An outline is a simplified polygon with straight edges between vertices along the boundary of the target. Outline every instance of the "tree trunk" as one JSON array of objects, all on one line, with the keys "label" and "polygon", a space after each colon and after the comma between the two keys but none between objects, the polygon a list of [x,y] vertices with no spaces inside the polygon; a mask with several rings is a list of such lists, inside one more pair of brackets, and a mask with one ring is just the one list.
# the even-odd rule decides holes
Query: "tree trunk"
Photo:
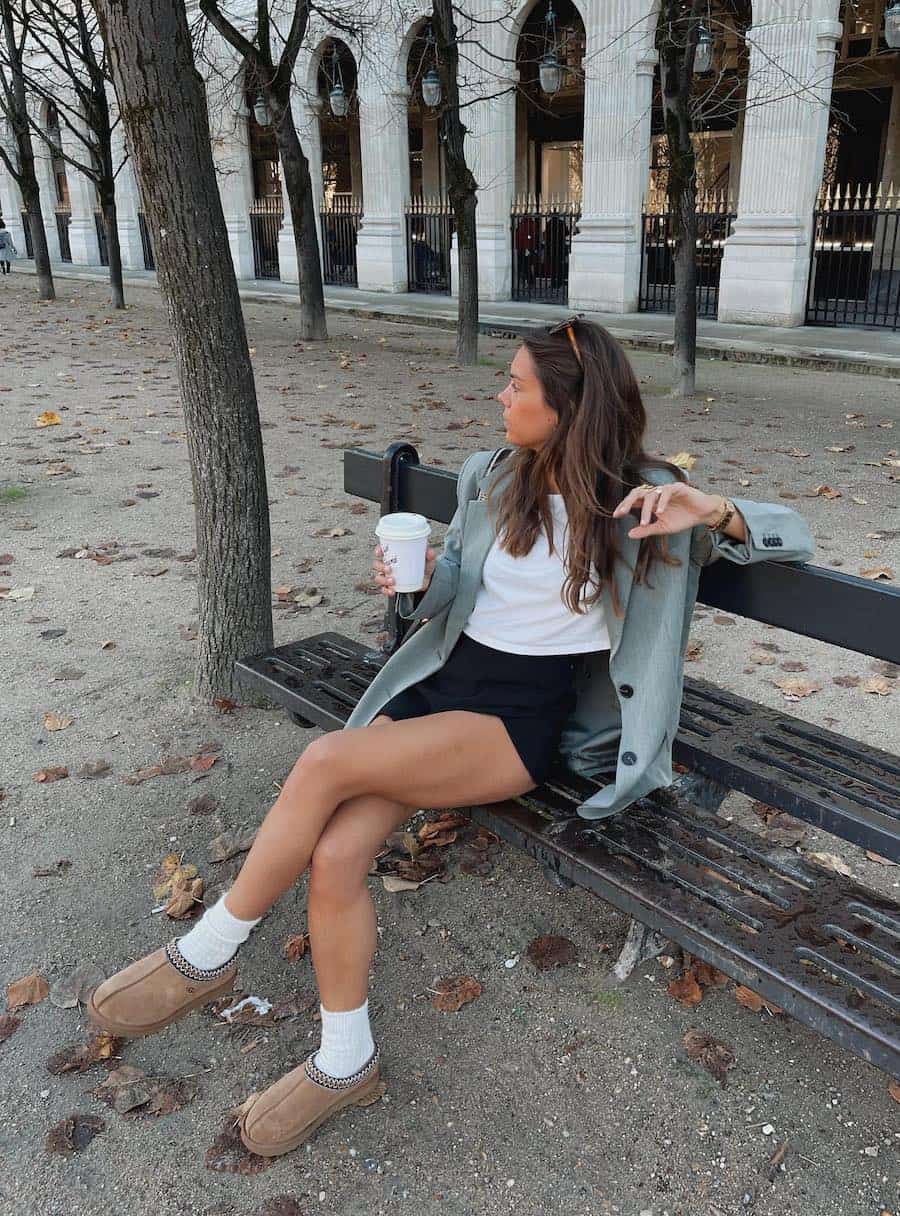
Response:
[{"label": "tree trunk", "polygon": [[235,658],[271,648],[273,639],[270,593],[270,536],[262,439],[245,329],[214,169],[203,84],[195,68],[184,4],[177,0],[95,0],[111,62],[114,82],[153,239],[159,281],[170,319],[183,398],[194,495],[199,572],[200,649],[196,674],[196,692],[206,700],[231,692]]},{"label": "tree trunk", "polygon": [[32,158],[30,174],[23,169],[21,173],[20,188],[28,219],[38,287],[39,299],[46,301],[52,301],[56,299],[45,226],[41,209],[40,189],[34,171]]},{"label": "tree trunk", "polygon": [[105,189],[101,189],[101,207],[106,236],[108,259],[108,269],[112,304],[115,309],[125,309],[125,304],[120,245],[117,224],[117,213],[114,188],[112,194],[108,194]]},{"label": "tree trunk", "polygon": [[464,145],[466,129],[462,121],[459,100],[458,73],[459,55],[452,0],[433,0],[433,19],[438,73],[441,80],[443,103],[439,120],[439,135],[444,146],[448,181],[448,193],[456,223],[459,273],[458,294],[457,358],[463,366],[477,363],[479,308],[476,227],[477,183],[467,164]]},{"label": "tree trunk", "polygon": [[290,210],[297,258],[300,302],[300,338],[306,341],[327,339],[327,326],[314,194],[307,160],[296,132],[289,96],[283,98],[271,95],[269,99]]},{"label": "tree trunk", "polygon": [[674,246],[675,298],[672,396],[691,397],[695,392],[697,281],[696,252],[697,221],[696,208],[696,165],[691,133],[691,85],[699,28],[700,0],[692,0],[688,9],[678,0],[663,0],[657,27],[662,105],[669,156],[667,195]]}]

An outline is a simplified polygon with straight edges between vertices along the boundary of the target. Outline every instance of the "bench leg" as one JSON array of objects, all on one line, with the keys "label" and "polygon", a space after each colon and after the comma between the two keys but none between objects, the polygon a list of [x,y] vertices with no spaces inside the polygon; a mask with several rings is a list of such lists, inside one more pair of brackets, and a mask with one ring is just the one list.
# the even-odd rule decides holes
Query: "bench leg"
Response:
[{"label": "bench leg", "polygon": [[302,728],[307,729],[311,729],[315,728],[315,723],[307,719],[298,713],[291,711],[290,715],[293,722]]},{"label": "bench leg", "polygon": [[730,790],[713,779],[698,773],[685,773],[676,778],[669,790],[704,810],[713,813],[717,812]]},{"label": "bench leg", "polygon": [[551,864],[544,862],[542,866],[543,874],[548,883],[560,890],[569,890],[575,885],[574,882],[557,871]]},{"label": "bench leg", "polygon": [[658,956],[670,944],[667,938],[639,921],[632,919],[629,928],[627,937],[618,958],[604,984],[605,988],[613,988],[626,981],[636,967]]}]

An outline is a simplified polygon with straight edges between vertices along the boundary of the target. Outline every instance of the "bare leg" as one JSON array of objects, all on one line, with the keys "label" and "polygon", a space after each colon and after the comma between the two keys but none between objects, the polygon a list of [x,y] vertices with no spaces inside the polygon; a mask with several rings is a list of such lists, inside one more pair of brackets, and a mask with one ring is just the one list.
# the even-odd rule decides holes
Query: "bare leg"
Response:
[{"label": "bare leg", "polygon": [[535,787],[499,718],[460,711],[452,711],[399,722],[377,721],[367,727],[336,732],[314,740],[301,756],[260,828],[252,848],[228,896],[227,906],[234,916],[247,920],[261,917],[288,887],[305,871],[326,825],[343,802],[361,795],[384,798],[405,805],[449,808],[502,800]]},{"label": "bare leg", "polygon": [[377,916],[368,883],[368,868],[387,836],[413,813],[415,808],[393,800],[363,795],[344,802],[326,827],[313,852],[308,895],[308,923],[312,955],[322,1004],[331,1011],[356,1009],[367,999],[370,968],[377,944]]}]

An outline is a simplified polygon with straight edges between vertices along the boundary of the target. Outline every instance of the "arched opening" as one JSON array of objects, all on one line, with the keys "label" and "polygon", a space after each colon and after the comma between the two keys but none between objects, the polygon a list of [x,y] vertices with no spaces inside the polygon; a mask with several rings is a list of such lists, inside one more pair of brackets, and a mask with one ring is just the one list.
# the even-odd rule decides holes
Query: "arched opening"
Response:
[{"label": "arched opening", "polygon": [[816,206],[807,313],[809,323],[874,326],[900,330],[900,72],[900,53],[889,45],[885,36],[885,0],[843,0],[840,11],[842,37],[838,47],[822,181]]},{"label": "arched opening", "polygon": [[451,252],[453,217],[446,193],[446,176],[443,148],[440,141],[438,115],[439,93],[436,100],[433,92],[436,67],[435,51],[429,23],[423,20],[417,27],[407,55],[406,76],[409,91],[408,112],[408,131],[410,195],[406,216],[408,280],[409,291],[449,294],[451,286]]},{"label": "arched opening", "polygon": [[278,251],[278,238],[283,218],[283,201],[276,133],[271,123],[264,95],[252,67],[245,74],[244,101],[247,113],[248,139],[253,195],[249,216],[254,258],[254,274],[256,279],[280,279],[280,272]]},{"label": "arched opening", "polygon": [[[719,281],[725,243],[737,211],[748,62],[746,35],[751,19],[749,0],[713,0],[702,23],[692,87],[692,141],[696,163],[697,191],[697,315],[714,318],[717,314]],[[651,117],[651,157],[648,192],[644,207],[642,265],[639,310],[671,313],[674,309],[674,239],[667,195],[669,159],[660,89],[659,67],[654,70],[654,87]]]},{"label": "arched opening", "polygon": [[519,76],[516,110],[515,198],[512,217],[513,298],[564,303],[568,295],[568,272],[571,244],[581,207],[584,123],[584,72],[585,31],[582,19],[572,0],[539,0],[525,19],[516,44],[516,64]]},{"label": "arched opening", "polygon": [[321,46],[316,77],[316,89],[319,102],[319,119],[323,182],[323,199],[321,215],[323,267],[323,281],[328,285],[357,286],[356,242],[363,209],[363,193],[356,61],[349,47],[338,39],[330,38]]},{"label": "arched opening", "polygon": [[69,228],[71,217],[71,207],[65,160],[62,154],[62,137],[59,114],[56,105],[48,100],[45,106],[44,125],[51,161],[51,170],[54,192],[54,205],[61,260],[65,262],[72,262],[69,234]]}]

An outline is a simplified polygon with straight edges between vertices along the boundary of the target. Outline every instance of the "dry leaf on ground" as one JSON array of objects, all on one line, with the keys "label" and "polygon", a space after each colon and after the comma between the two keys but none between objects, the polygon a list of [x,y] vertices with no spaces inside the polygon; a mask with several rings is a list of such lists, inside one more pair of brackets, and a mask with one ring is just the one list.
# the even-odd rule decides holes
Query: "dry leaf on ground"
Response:
[{"label": "dry leaf on ground", "polygon": [[779,687],[787,700],[796,701],[821,690],[822,686],[820,682],[793,677],[780,677],[772,680],[775,686]]},{"label": "dry leaf on ground", "polygon": [[7,1010],[11,1012],[25,1006],[38,1004],[49,995],[49,984],[45,977],[36,972],[12,982],[7,988]]},{"label": "dry leaf on ground", "polygon": [[530,942],[526,950],[526,957],[539,971],[563,966],[574,962],[577,958],[577,950],[574,944],[568,939],[561,936],[543,935]]},{"label": "dry leaf on ground", "polygon": [[665,458],[670,463],[688,471],[692,471],[698,457],[686,451],[681,451],[673,455]]},{"label": "dry leaf on ground", "polygon": [[44,725],[47,730],[53,732],[66,729],[74,723],[74,718],[68,715],[60,714],[53,712],[47,712],[44,716]]},{"label": "dry leaf on ground", "polygon": [[86,1004],[91,994],[106,978],[102,970],[94,964],[88,963],[77,968],[67,977],[54,983],[50,990],[49,997],[51,1004],[62,1009],[76,1008],[79,1003]]},{"label": "dry leaf on ground", "polygon": [[895,579],[895,573],[893,568],[884,565],[860,570],[860,576],[867,579],[889,581]]},{"label": "dry leaf on ground", "polygon": [[853,873],[849,865],[834,853],[830,852],[814,852],[803,853],[806,858],[832,871],[847,877],[853,877]]},{"label": "dry leaf on ground", "polygon": [[92,1066],[108,1060],[117,1054],[122,1043],[121,1039],[102,1031],[94,1032],[86,1043],[68,1045],[49,1058],[46,1063],[47,1071],[54,1075],[73,1071],[83,1072]]},{"label": "dry leaf on ground", "polygon": [[726,1081],[728,1071],[733,1068],[736,1061],[734,1050],[726,1043],[698,1030],[693,1029],[686,1031],[682,1041],[688,1058],[702,1066],[724,1086]]},{"label": "dry leaf on ground", "polygon": [[63,766],[52,766],[40,770],[33,775],[33,779],[39,783],[49,783],[69,777],[69,772],[67,767]]},{"label": "dry leaf on ground", "polygon": [[432,999],[432,1006],[437,1010],[444,1012],[456,1012],[465,1005],[477,999],[482,994],[482,986],[475,978],[467,976],[439,979],[435,986],[436,994]]},{"label": "dry leaf on ground", "polygon": [[408,879],[393,874],[381,875],[384,890],[389,893],[400,893],[418,890],[426,879],[419,881]]},{"label": "dry leaf on ground", "polygon": [[264,1157],[249,1151],[245,1148],[240,1137],[239,1123],[229,1116],[223,1128],[205,1154],[205,1167],[211,1171],[233,1173],[241,1175],[255,1175],[269,1168],[277,1162],[278,1157]]},{"label": "dry leaf on ground", "polygon": [[121,1114],[136,1117],[163,1117],[181,1109],[193,1100],[198,1092],[196,1086],[186,1079],[146,1076],[141,1069],[128,1065],[122,1065],[89,1093]]},{"label": "dry leaf on ground", "polygon": [[866,849],[865,854],[868,859],[878,864],[889,866],[897,866],[899,863],[884,857],[876,852]]},{"label": "dry leaf on ground", "polygon": [[891,1097],[894,1101],[900,1103],[900,1081],[891,1081],[889,1084],[888,1090]]},{"label": "dry leaf on ground", "polygon": [[6,1042],[22,1023],[22,1019],[9,1014],[5,1013],[0,1015],[0,1043]]},{"label": "dry leaf on ground", "polygon": [[34,425],[39,428],[45,428],[51,426],[60,425],[62,421],[61,416],[55,411],[48,410],[41,413],[37,418]]},{"label": "dry leaf on ground", "polygon": [[882,676],[874,676],[861,681],[859,687],[864,693],[882,696],[889,696],[892,692],[892,686],[888,679]]},{"label": "dry leaf on ground", "polygon": [[291,934],[285,941],[283,947],[283,953],[286,959],[291,962],[296,962],[304,957],[309,947],[309,937],[308,933]]},{"label": "dry leaf on ground", "polygon": [[95,1136],[104,1130],[106,1126],[103,1120],[95,1116],[75,1113],[50,1129],[45,1140],[45,1147],[48,1152],[60,1154],[67,1156],[83,1150]]},{"label": "dry leaf on ground", "polygon": [[755,1012],[765,1009],[772,1014],[780,1014],[784,1012],[781,1008],[744,985],[737,985],[735,989],[735,998],[741,1005]]},{"label": "dry leaf on ground", "polygon": [[692,969],[688,969],[681,977],[670,982],[667,986],[667,993],[686,1006],[691,1007],[698,1005],[703,998],[703,991]]},{"label": "dry leaf on ground", "polygon": [[252,846],[256,833],[256,828],[246,824],[234,829],[223,833],[212,840],[208,846],[208,858],[211,863],[217,863],[227,860],[240,853],[248,851]]}]

